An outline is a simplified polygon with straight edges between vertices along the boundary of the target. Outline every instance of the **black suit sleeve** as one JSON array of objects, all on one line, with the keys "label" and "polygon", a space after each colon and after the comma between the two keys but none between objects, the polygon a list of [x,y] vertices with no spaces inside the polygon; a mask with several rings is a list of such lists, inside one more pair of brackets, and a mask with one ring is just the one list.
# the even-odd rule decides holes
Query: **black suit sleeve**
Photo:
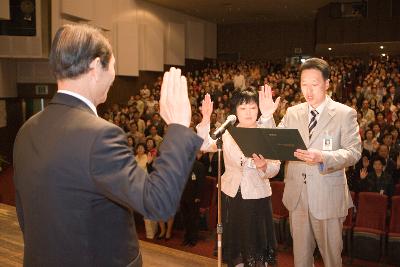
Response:
[{"label": "black suit sleeve", "polygon": [[153,164],[153,172],[148,174],[139,168],[131,152],[127,146],[126,138],[123,132],[117,127],[108,127],[100,133],[92,147],[90,169],[92,179],[101,192],[109,198],[120,204],[133,209],[142,214],[147,218],[154,220],[166,220],[175,215],[184,186],[196,155],[196,151],[200,148],[203,140],[200,138],[190,129],[177,124],[169,125],[167,133],[160,147],[160,156],[156,158]]}]

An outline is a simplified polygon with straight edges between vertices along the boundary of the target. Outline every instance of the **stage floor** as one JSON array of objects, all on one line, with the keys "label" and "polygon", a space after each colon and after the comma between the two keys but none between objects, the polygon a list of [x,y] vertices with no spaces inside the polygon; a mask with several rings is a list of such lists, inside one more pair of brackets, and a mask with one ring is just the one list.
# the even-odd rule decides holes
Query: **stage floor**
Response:
[{"label": "stage floor", "polygon": [[[22,266],[23,254],[23,241],[16,214],[15,207],[0,203],[0,266],[5,267],[11,267]],[[162,246],[143,241],[140,241],[141,250],[143,255],[144,267],[183,267],[190,266],[194,267],[217,266],[217,261],[213,259]]]}]

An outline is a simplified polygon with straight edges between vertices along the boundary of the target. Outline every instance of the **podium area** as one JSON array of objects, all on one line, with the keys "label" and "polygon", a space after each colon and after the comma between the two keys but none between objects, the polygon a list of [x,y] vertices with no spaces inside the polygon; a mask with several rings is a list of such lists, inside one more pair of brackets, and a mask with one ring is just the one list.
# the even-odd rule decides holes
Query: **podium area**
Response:
[{"label": "podium area", "polygon": [[[154,243],[160,241],[147,242],[139,239],[143,260],[143,267],[185,267],[189,266],[194,267],[202,267],[217,266],[217,260],[212,258],[199,255],[169,247],[164,245]],[[20,230],[14,206],[4,204],[0,202],[0,267],[18,267],[22,266],[23,260],[23,239],[21,230]],[[283,267],[293,267],[293,258],[291,249],[281,249],[278,250],[278,266]],[[380,262],[370,262],[356,259],[351,263],[348,262],[348,258],[344,256],[344,267],[377,267],[382,266]],[[315,260],[315,267],[323,267],[322,259],[320,257]],[[386,264],[387,267],[392,267],[392,265]],[[139,236],[144,234],[139,233]],[[227,265],[223,264],[224,267]]]},{"label": "podium area", "polygon": [[[11,267],[22,266],[23,258],[23,242],[22,233],[20,230],[14,206],[7,205],[0,203],[0,266],[5,267]],[[162,267],[166,266],[173,267],[180,267],[191,266],[196,267],[217,266],[217,260],[178,250],[155,244],[143,241],[140,241],[140,245],[143,258],[143,267]]]}]

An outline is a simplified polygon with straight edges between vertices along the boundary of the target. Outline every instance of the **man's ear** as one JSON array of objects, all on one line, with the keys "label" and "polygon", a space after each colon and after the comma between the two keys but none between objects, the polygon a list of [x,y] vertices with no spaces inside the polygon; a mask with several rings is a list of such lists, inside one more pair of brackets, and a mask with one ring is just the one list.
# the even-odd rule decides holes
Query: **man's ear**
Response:
[{"label": "man's ear", "polygon": [[325,90],[328,90],[329,88],[330,81],[328,78],[325,82]]},{"label": "man's ear", "polygon": [[93,60],[92,61],[89,66],[90,71],[89,71],[96,79],[97,81],[97,76],[100,72],[98,71],[100,71],[102,66],[101,65],[100,59],[101,58],[97,57]]}]

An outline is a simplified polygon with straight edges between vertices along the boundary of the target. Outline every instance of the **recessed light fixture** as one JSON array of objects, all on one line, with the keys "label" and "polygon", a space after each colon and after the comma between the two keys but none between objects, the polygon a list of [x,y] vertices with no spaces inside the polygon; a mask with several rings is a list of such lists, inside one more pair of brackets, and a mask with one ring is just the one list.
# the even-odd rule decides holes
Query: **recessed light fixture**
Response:
[{"label": "recessed light fixture", "polygon": [[333,48],[329,47],[328,50],[331,51],[332,49]]},{"label": "recessed light fixture", "polygon": [[380,55],[384,57],[387,55],[384,53],[382,54]]},{"label": "recessed light fixture", "polygon": [[383,49],[384,47],[385,46],[380,46],[380,49]]}]

